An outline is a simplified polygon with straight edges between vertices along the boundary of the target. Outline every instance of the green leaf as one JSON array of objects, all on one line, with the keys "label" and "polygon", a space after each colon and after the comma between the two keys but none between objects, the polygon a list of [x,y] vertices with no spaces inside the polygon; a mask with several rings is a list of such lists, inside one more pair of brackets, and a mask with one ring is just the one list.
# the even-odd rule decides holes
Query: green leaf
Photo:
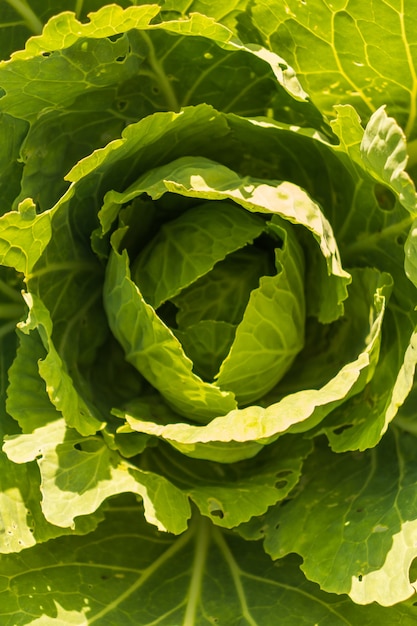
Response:
[{"label": "green leaf", "polygon": [[371,7],[358,0],[347,2],[340,0],[330,3],[317,0],[301,3],[296,0],[288,0],[285,5],[277,0],[255,0],[251,9],[252,20],[266,46],[281,53],[284,49],[287,60],[294,68],[301,82],[321,111],[330,117],[334,115],[332,108],[334,104],[352,104],[365,122],[382,105],[386,104],[390,115],[396,118],[408,137],[417,135],[415,95],[417,84],[415,46],[417,40],[414,27],[415,10],[412,0],[406,0],[400,4],[373,1]]},{"label": "green leaf", "polygon": [[[39,374],[46,384],[46,388],[50,401],[62,414],[69,425],[75,428],[82,434],[86,436],[94,433],[102,427],[102,423],[95,410],[90,407],[75,387],[72,379],[68,373],[67,369],[56,348],[52,339],[52,325],[49,313],[45,306],[39,298],[33,294],[26,294],[25,299],[29,308],[29,315],[26,322],[20,324],[20,329],[26,333],[37,329],[41,337],[46,354],[45,358],[38,361]],[[29,358],[29,369],[32,363]]]},{"label": "green leaf", "polygon": [[53,538],[68,534],[74,535],[91,533],[103,519],[103,512],[98,510],[86,517],[81,517],[75,520],[71,528],[61,528],[46,520],[40,503],[41,495],[39,473],[38,469],[34,463],[27,463],[23,465],[17,465],[9,460],[4,453],[0,452],[0,554],[15,553],[47,541]]},{"label": "green leaf", "polygon": [[416,473],[414,460],[415,436],[390,430],[375,449],[362,453],[333,454],[321,446],[306,462],[305,476],[310,478],[285,506],[272,509],[265,519],[264,531],[266,535],[265,548],[273,558],[280,558],[291,551],[303,556],[303,570],[310,580],[316,580],[325,591],[349,594],[355,602],[362,604],[374,602],[387,606],[403,601],[415,594],[415,581],[409,579],[409,567],[416,556],[415,539],[417,529],[415,511],[415,489]]},{"label": "green leaf", "polygon": [[42,511],[47,521],[57,526],[67,528],[72,528],[76,517],[92,515],[108,497],[125,492],[134,492],[142,498],[144,505],[144,512],[147,522],[156,526],[160,530],[178,534],[186,530],[190,509],[187,497],[165,478],[139,469],[125,461],[115,452],[111,451],[100,437],[83,438],[75,431],[67,427],[64,420],[60,419],[38,428],[29,434],[18,435],[8,438],[3,448],[9,459],[16,463],[26,464],[32,461],[37,460],[41,477]]},{"label": "green leaf", "polygon": [[139,287],[144,298],[155,309],[211,270],[217,262],[222,260],[230,253],[241,248],[259,236],[266,227],[263,220],[238,209],[231,204],[218,202],[204,204],[185,212],[179,217],[162,225],[157,234],[141,252],[132,265],[132,278]]},{"label": "green leaf", "polygon": [[[264,240],[266,249],[249,245],[229,255],[225,260],[220,262],[207,274],[199,279],[182,292],[173,302],[178,309],[175,320],[180,328],[187,329],[192,325],[207,320],[222,321],[235,326],[240,323],[248,303],[251,292],[259,286],[259,277],[276,274],[273,246],[281,246],[281,240]],[[262,246],[262,239],[258,243]],[[237,209],[241,215],[242,210]]]},{"label": "green leaf", "polygon": [[172,449],[160,447],[146,452],[143,458],[144,465],[168,476],[173,483],[187,493],[202,515],[209,517],[215,525],[227,528],[234,528],[256,516],[264,514],[270,506],[284,499],[300,480],[304,461],[312,449],[312,442],[299,438],[290,436],[272,445],[267,447],[254,458],[245,460],[237,464],[225,464],[184,458]]},{"label": "green leaf", "polygon": [[320,431],[325,433],[333,450],[337,452],[349,450],[364,450],[375,446],[385,433],[390,423],[396,416],[400,408],[407,399],[413,387],[417,360],[417,335],[415,329],[415,319],[398,311],[389,311],[384,322],[381,351],[378,364],[372,378],[362,393],[346,402],[326,418]]},{"label": "green leaf", "polygon": [[[21,191],[13,178],[9,182],[15,192],[14,206],[27,197],[32,197],[41,210],[49,209],[66,189],[63,177],[80,159],[118,137],[125,126],[157,111],[169,110],[178,111],[183,107],[204,102],[214,105],[217,109],[245,114],[262,115],[275,110],[284,119],[329,130],[321,115],[308,100],[292,70],[281,57],[258,46],[245,46],[233,37],[232,31],[203,15],[194,12],[188,19],[154,22],[159,10],[157,3],[123,8],[131,3],[126,1],[104,7],[89,16],[89,20],[78,21],[74,13],[68,11],[52,18],[41,35],[30,39],[24,51],[16,52],[10,61],[0,63],[0,81],[2,85],[0,111],[19,119],[12,120],[20,139],[12,148],[20,156],[4,163],[16,170],[15,177],[22,171]],[[84,19],[90,1],[76,6]],[[212,88],[223,80],[228,74],[228,89]],[[45,18],[52,12],[48,6],[38,12]],[[30,98],[20,98],[22,92],[31,94]],[[94,2],[92,8],[98,8],[102,2]],[[27,120],[31,125],[22,124],[21,120]],[[14,0],[21,6],[23,0]],[[65,8],[74,8],[70,2]]]},{"label": "green leaf", "polygon": [[[12,614],[15,622],[22,625],[37,624],[63,624],[114,623],[149,624],[157,622],[162,626],[177,624],[218,624],[254,626],[275,626],[278,613],[282,626],[319,623],[334,626],[355,626],[359,623],[369,626],[376,623],[388,623],[393,626],[413,626],[416,616],[415,607],[408,603],[385,609],[375,605],[364,607],[355,606],[347,597],[324,594],[316,585],[305,580],[295,557],[289,557],[274,565],[256,542],[244,542],[237,537],[213,527],[203,519],[195,519],[191,529],[179,538],[159,534],[142,522],[136,506],[129,500],[122,499],[115,502],[104,523],[93,533],[85,537],[60,538],[19,555],[2,557],[0,568],[2,584],[0,614],[6,619]],[[41,566],[42,576],[37,575]]]},{"label": "green leaf", "polygon": [[[49,523],[44,517],[40,503],[41,496],[39,471],[34,462],[23,465],[18,465],[10,461],[1,450],[0,455],[0,554],[15,553],[64,534],[82,534],[92,532],[103,518],[102,511],[99,510],[86,518],[78,518],[71,529],[63,529]],[[0,434],[2,443],[5,436],[14,435],[19,429],[6,410],[5,403],[9,380],[9,368],[14,358],[16,347],[16,337],[14,331],[15,322],[7,328],[5,324],[0,327]],[[12,290],[13,282],[10,278],[10,271],[3,268],[0,275],[5,282],[0,282],[0,297],[6,295],[12,300],[21,295]],[[39,409],[43,418],[47,414],[42,411],[42,400],[45,395],[47,402],[46,407],[50,412],[51,406],[44,389],[40,397],[29,395],[29,399],[35,410]],[[20,382],[20,388],[23,395],[28,394],[30,383],[23,378]],[[20,358],[28,355],[24,351],[20,351]],[[7,285],[11,291],[6,290]],[[36,387],[35,392],[40,390]]]},{"label": "green leaf", "polygon": [[236,406],[233,394],[221,391],[218,387],[204,382],[192,372],[193,365],[184,352],[179,342],[174,335],[157,315],[152,307],[145,302],[138,287],[131,281],[127,255],[125,251],[121,256],[115,249],[107,264],[106,278],[103,290],[104,304],[111,329],[125,351],[126,359],[135,366],[142,375],[161,393],[180,415],[184,415],[192,420],[205,422],[217,415],[225,414]]},{"label": "green leaf", "polygon": [[304,294],[304,261],[303,252],[290,225],[274,217],[269,224],[270,229],[283,239],[283,248],[275,250],[277,275],[260,277],[259,288],[252,290],[242,321],[238,326],[229,354],[223,362],[216,377],[217,383],[222,389],[229,389],[233,391],[239,403],[248,404],[257,400],[273,388],[290,368],[296,356],[301,350],[304,344],[305,307]]},{"label": "green leaf", "polygon": [[207,380],[213,380],[219,370],[220,365],[227,355],[229,351],[235,335],[236,329],[235,325],[223,321],[207,320],[203,320],[192,325],[188,326],[182,331],[178,329],[172,330],[181,343],[185,352],[193,363],[193,369],[198,375]]},{"label": "green leaf", "polygon": [[51,235],[51,222],[53,211],[40,215],[36,215],[35,205],[31,199],[27,199],[19,205],[19,210],[7,213],[0,218],[1,229],[0,234],[0,260],[3,265],[14,268],[27,276],[30,271],[45,249]]},{"label": "green leaf", "polygon": [[[64,10],[75,10],[78,17],[84,19],[90,11],[96,10],[101,6],[107,4],[106,0],[85,0],[78,2],[71,0],[5,0],[2,9],[0,25],[1,36],[0,57],[5,59],[14,51],[24,48],[25,43],[29,36],[40,34],[44,25],[49,18]],[[130,0],[118,0],[118,5],[127,6],[131,4]]]},{"label": "green leaf", "polygon": [[[407,261],[404,254],[404,246],[415,218],[416,194],[413,182],[404,171],[404,141],[402,133],[395,121],[387,117],[383,110],[377,112],[369,124],[369,130],[361,128],[358,117],[351,106],[337,107],[337,118],[331,126],[341,141],[340,147],[350,158],[343,160],[350,171],[353,185],[350,210],[344,214],[344,222],[334,229],[345,265],[359,265],[376,267],[391,274],[394,280],[394,294],[402,310],[408,313],[415,298],[415,289],[410,283],[404,271],[404,265]],[[387,141],[381,143],[378,139],[379,125],[382,134],[386,133]],[[330,218],[332,226],[338,218],[335,211]],[[410,334],[405,342],[409,342]],[[371,140],[375,134],[375,141]]]},{"label": "green leaf", "polygon": [[179,0],[166,0],[162,6],[163,13],[170,12],[184,15],[189,15],[193,12],[198,12],[211,17],[224,24],[228,25],[229,23],[234,24],[235,18],[243,11],[247,8],[248,0],[231,0],[226,4],[221,0],[207,1],[209,0]]},{"label": "green leaf", "polygon": [[387,116],[384,107],[380,107],[371,117],[366,127],[361,144],[361,157],[366,167],[370,168],[372,173],[379,175],[381,181],[389,185],[393,191],[397,192],[400,201],[412,214],[417,215],[417,197],[414,185],[410,177],[405,170],[407,165],[408,158],[405,134],[394,118]]},{"label": "green leaf", "polygon": [[18,332],[19,343],[13,363],[8,371],[7,400],[6,404],[8,412],[19,425],[23,433],[31,433],[34,429],[60,418],[61,414],[51,401],[45,387],[45,382],[39,374],[39,362],[45,359],[47,352],[37,331],[26,333]]}]

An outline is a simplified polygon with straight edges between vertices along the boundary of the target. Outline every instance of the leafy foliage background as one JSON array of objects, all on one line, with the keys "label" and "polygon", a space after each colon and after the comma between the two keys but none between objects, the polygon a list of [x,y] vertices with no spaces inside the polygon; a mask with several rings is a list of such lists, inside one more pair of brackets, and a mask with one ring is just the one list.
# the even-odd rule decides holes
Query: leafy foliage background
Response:
[{"label": "leafy foliage background", "polygon": [[[216,463],[190,459],[178,470],[178,454],[171,449],[157,461],[149,454],[148,468],[175,478],[175,487],[143,478],[144,513],[149,523],[156,506],[159,528],[181,533],[193,508],[191,528],[179,537],[159,531],[146,522],[135,499],[121,495],[93,511],[89,496],[77,499],[71,491],[88,494],[89,488],[102,503],[123,480],[127,491],[134,491],[129,465],[121,468],[112,452],[92,437],[90,449],[81,450],[55,422],[56,412],[35,376],[23,381],[18,368],[28,353],[45,358],[45,346],[34,338],[28,323],[26,339],[20,344],[20,359],[9,374],[23,404],[37,402],[47,424],[34,438],[29,433],[40,424],[26,424],[27,436],[14,447],[11,442],[7,453],[19,463],[10,464],[3,453],[0,458],[2,490],[0,501],[3,553],[0,558],[0,609],[4,624],[150,624],[288,625],[389,624],[407,626],[417,618],[412,585],[417,531],[415,497],[415,392],[411,394],[394,425],[374,449],[388,422],[368,429],[354,398],[313,432],[326,434],[336,454],[323,445],[312,446],[308,439],[284,450],[277,443],[255,461],[244,460],[236,473],[228,468],[219,479]],[[280,55],[284,52],[314,104],[300,105],[296,121],[317,120],[314,105],[334,123],[322,129],[330,138],[337,129],[345,149],[355,163],[363,133],[358,120],[333,105],[353,104],[365,124],[382,103],[397,120],[409,140],[410,174],[414,171],[414,142],[416,132],[415,13],[411,3],[400,2],[397,8],[376,0],[365,7],[359,2],[269,2],[258,0],[250,2],[165,2],[162,7],[165,18],[197,11],[221,21],[247,42],[259,42]],[[158,107],[158,93],[148,110],[136,110],[138,100],[153,84],[122,93],[107,91],[107,100],[91,98],[89,114],[82,122],[77,106],[86,82],[71,81],[75,106],[60,115],[35,121],[38,112],[21,97],[21,82],[13,95],[12,77],[6,91],[20,119],[2,116],[0,130],[5,140],[0,152],[3,175],[0,190],[3,206],[32,195],[42,208],[50,207],[69,187],[62,177],[84,155],[118,137],[126,125]],[[63,10],[73,10],[82,21],[105,2],[8,2],[0,6],[0,53],[5,60],[52,16]],[[0,397],[5,398],[8,373],[16,347],[11,329],[26,310],[14,290],[21,287],[18,274],[11,279],[3,275],[1,295],[5,303],[14,307],[11,324],[1,326]],[[348,185],[320,184],[301,167],[296,180],[326,204],[326,193],[334,198],[348,190],[352,201],[368,197],[370,186],[354,166]],[[392,256],[383,238],[374,236],[341,249],[344,259],[366,253],[366,261]],[[380,414],[399,400],[381,393],[392,385],[393,373],[386,367],[370,388],[370,407]],[[262,518],[240,525],[238,533],[230,532],[234,519],[222,519],[222,510],[234,501],[237,508],[251,507]],[[416,323],[413,310],[391,317],[390,330],[404,347]],[[397,204],[391,213],[375,209],[375,220],[384,219],[381,231],[400,223],[399,237],[411,222],[405,210]],[[257,115],[250,93],[246,100],[211,102],[220,109],[246,115]],[[52,226],[50,215],[38,216],[29,204],[24,213],[31,242],[35,227],[41,233]],[[202,81],[194,93],[195,74],[189,73],[188,98],[175,106],[207,101],[211,85]],[[37,497],[39,490],[56,490],[56,507],[45,522]],[[409,301],[413,286],[402,278],[394,263],[390,270],[396,279],[398,300]],[[296,485],[304,463],[306,479],[288,502],[265,511]],[[413,342],[402,371],[404,386],[409,386],[414,367]],[[30,124],[34,126],[22,149],[27,168],[21,191],[20,142]],[[304,160],[326,163],[325,149],[314,144]],[[25,246],[20,232],[19,243],[25,251],[21,272],[41,251]],[[6,433],[18,431],[1,402],[0,417]],[[35,153],[41,136],[52,156],[46,173],[44,155]],[[259,486],[252,479],[251,463],[264,463]],[[48,315],[38,309],[39,321],[50,341]],[[257,103],[261,112],[274,103],[272,92],[265,88],[266,102]],[[334,216],[336,238],[350,226],[337,221],[337,201]],[[62,241],[73,235],[72,224],[61,223]],[[47,363],[51,376],[60,368],[57,356]],[[57,455],[65,459],[63,475],[55,474]],[[283,470],[285,478],[280,496],[274,478]],[[219,62],[223,71],[235,68],[225,55]],[[78,199],[89,201],[88,189],[80,184]],[[83,465],[87,482],[73,486]],[[383,177],[386,161],[370,165]],[[94,432],[97,416],[91,415],[85,428]],[[288,162],[300,165],[297,145]],[[208,471],[215,491],[204,491]],[[28,93],[35,94],[31,74],[27,75]],[[388,177],[396,193],[403,182]],[[57,157],[64,142],[68,147],[62,161]],[[280,135],[273,147],[285,145],[285,135]],[[94,292],[94,284],[84,283],[86,294]],[[181,80],[183,68],[169,67]],[[146,3],[118,2],[122,8]],[[97,484],[92,487],[87,477],[94,473]],[[184,47],[183,59],[190,58],[190,49]],[[352,232],[361,229],[357,222],[351,225]],[[180,432],[178,446],[186,446]],[[166,440],[176,440],[170,430]],[[73,181],[81,172],[74,169]],[[256,164],[260,172],[266,163]]]}]

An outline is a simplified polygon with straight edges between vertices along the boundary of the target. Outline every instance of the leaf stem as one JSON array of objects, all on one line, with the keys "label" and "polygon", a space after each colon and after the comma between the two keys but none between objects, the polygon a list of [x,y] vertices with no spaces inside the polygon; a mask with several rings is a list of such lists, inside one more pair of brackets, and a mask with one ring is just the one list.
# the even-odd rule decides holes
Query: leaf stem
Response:
[{"label": "leaf stem", "polygon": [[188,600],[183,622],[183,626],[194,626],[196,622],[196,615],[197,609],[200,599],[200,595],[205,568],[207,554],[209,545],[210,531],[209,520],[200,517],[198,530],[196,534],[195,545],[196,545],[190,585],[189,587]]},{"label": "leaf stem", "polygon": [[384,239],[391,238],[404,232],[410,227],[416,217],[411,215],[397,223],[390,225],[378,232],[375,232],[367,236],[360,238],[342,250],[341,251],[346,263],[346,256],[359,253],[363,251],[369,251],[370,246],[376,245],[380,240]]},{"label": "leaf stem", "polygon": [[249,626],[258,626],[258,625],[250,614],[246,600],[245,593],[242,582],[242,573],[235,560],[221,532],[216,528],[213,534],[216,542],[223,555],[223,556],[229,567],[238,597],[242,608],[241,615],[247,622]]},{"label": "leaf stem", "polygon": [[147,45],[149,53],[148,59],[151,67],[165,97],[165,99],[169,109],[175,112],[179,112],[180,108],[176,95],[168,78],[162,66],[158,60],[155,53],[155,49],[151,40],[148,34],[142,31],[141,34]]},{"label": "leaf stem", "polygon": [[40,35],[43,29],[43,24],[30,7],[25,0],[5,0],[23,19],[25,24],[30,31],[36,35]]},{"label": "leaf stem", "polygon": [[84,1],[85,0],[76,0],[75,10],[74,8],[74,10],[77,17],[78,18],[79,18],[83,7]]}]

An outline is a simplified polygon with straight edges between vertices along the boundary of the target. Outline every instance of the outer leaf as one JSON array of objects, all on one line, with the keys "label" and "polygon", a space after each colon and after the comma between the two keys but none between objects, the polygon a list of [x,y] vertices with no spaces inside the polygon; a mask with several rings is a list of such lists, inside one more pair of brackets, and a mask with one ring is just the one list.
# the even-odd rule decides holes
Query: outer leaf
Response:
[{"label": "outer leaf", "polygon": [[[50,17],[66,10],[76,10],[79,18],[85,18],[88,12],[96,10],[101,6],[107,4],[106,0],[84,0],[78,3],[71,0],[5,0],[2,7],[0,26],[0,58],[7,58],[12,52],[23,48],[29,36],[40,34],[44,24]],[[130,0],[118,0],[118,5],[127,6],[131,4]]]},{"label": "outer leaf", "polygon": [[[76,428],[82,434],[86,436],[94,433],[102,427],[102,423],[96,416],[97,412],[90,408],[82,396],[75,387],[72,380],[67,371],[65,365],[55,347],[52,337],[52,324],[48,311],[40,299],[34,295],[26,294],[25,298],[30,310],[27,322],[20,325],[22,331],[28,333],[36,328],[40,334],[46,353],[46,357],[38,362],[39,373],[46,384],[46,389],[51,402],[63,415],[69,426]],[[31,363],[29,359],[29,368]]]},{"label": "outer leaf", "polygon": [[380,107],[371,117],[366,127],[361,144],[361,156],[364,163],[371,171],[379,176],[381,181],[388,184],[398,195],[400,202],[413,214],[417,214],[417,200],[414,184],[405,170],[408,159],[405,135],[395,119],[386,115],[384,107]]},{"label": "outer leaf", "polygon": [[[389,432],[376,448],[366,453],[335,455],[321,448],[307,461],[306,476],[310,477],[299,493],[282,508],[273,509],[267,518],[265,547],[274,559],[295,551],[303,556],[303,568],[309,578],[316,581],[327,591],[350,594],[354,602],[365,603],[377,602],[385,606],[400,602],[414,594],[416,582],[409,579],[409,568],[416,555],[415,539],[417,530],[414,484],[416,479],[414,458],[415,438],[411,435],[394,431]],[[326,528],[325,534],[317,530]]]},{"label": "outer leaf", "polygon": [[[63,538],[32,549],[21,556],[3,557],[0,563],[0,578],[3,582],[1,595],[0,612],[5,626],[16,624],[20,626],[47,624],[55,625],[68,624],[85,625],[89,623],[139,625],[158,623],[162,626],[185,624],[232,626],[275,626],[278,614],[281,626],[294,626],[316,624],[323,626],[372,626],[376,623],[388,623],[392,626],[413,626],[416,616],[415,608],[410,604],[384,609],[375,605],[364,607],[355,606],[347,597],[323,594],[316,585],[305,580],[300,572],[297,559],[290,557],[276,564],[272,563],[257,543],[247,542],[211,527],[208,521],[196,519],[190,531],[178,538],[161,535],[142,522],[135,506],[129,501],[121,500],[116,502],[105,523],[89,536],[81,538]],[[42,576],[37,575],[41,566]]]},{"label": "outer leaf", "polygon": [[[318,127],[325,126],[322,117],[307,99],[293,72],[282,58],[257,46],[245,46],[231,37],[233,32],[208,17],[194,13],[189,19],[149,24],[159,11],[157,4],[129,7],[124,11],[120,5],[125,3],[105,7],[89,16],[91,20],[79,22],[73,13],[66,12],[51,19],[42,35],[29,40],[25,50],[15,54],[11,61],[0,63],[0,80],[4,93],[0,100],[0,111],[32,122],[21,152],[24,163],[21,192],[15,202],[30,196],[44,209],[49,208],[66,189],[62,178],[73,165],[90,152],[119,136],[124,126],[158,110],[180,110],[181,106],[204,102],[211,103],[221,110],[232,110],[243,113],[263,114],[272,109],[280,110],[281,115],[288,117],[288,109],[304,125],[309,118]],[[226,72],[229,77],[228,89],[217,88]],[[30,91],[31,97],[22,99],[19,94]],[[122,35],[112,42],[108,37]]]},{"label": "outer leaf", "polygon": [[61,419],[34,430],[31,434],[18,435],[9,439],[4,445],[4,449],[9,458],[16,463],[26,463],[37,460],[41,476],[42,512],[49,522],[60,527],[73,527],[74,521],[78,516],[88,516],[95,512],[102,502],[111,496],[125,492],[132,492],[140,495],[143,500],[146,520],[163,531],[179,533],[185,530],[190,512],[187,498],[166,479],[150,472],[145,472],[126,462],[116,453],[110,450],[100,437],[83,439],[76,431],[67,428],[65,422]]},{"label": "outer leaf", "polygon": [[7,373],[7,386],[4,392],[5,399],[7,394],[7,400],[6,404],[8,412],[19,425],[22,432],[29,433],[35,429],[59,418],[61,414],[52,403],[45,388],[45,382],[39,374],[39,362],[45,359],[47,353],[38,332],[18,333],[19,343],[14,360]]},{"label": "outer leaf", "polygon": [[[12,463],[1,450],[0,455],[0,553],[17,552],[63,534],[81,534],[88,533],[95,529],[102,518],[102,512],[98,511],[86,518],[78,518],[72,529],[63,529],[46,522],[40,504],[40,482],[38,469],[34,463],[19,465]],[[8,386],[8,371],[16,351],[16,339],[14,329],[17,319],[10,323],[0,325],[0,438],[2,442],[4,437],[18,432],[17,425],[8,414],[5,407],[6,393]],[[18,306],[18,320],[21,309],[20,294],[12,288],[16,286],[10,272],[3,269],[0,273],[0,310],[6,300]],[[51,411],[51,406],[44,390],[42,396],[30,399],[41,410],[43,396],[46,396],[46,408]],[[23,394],[27,389],[26,382],[23,378],[22,385]]]},{"label": "outer leaf", "polygon": [[[365,388],[363,394],[349,400],[331,414],[324,422],[321,432],[325,432],[334,451],[361,450],[375,446],[386,431],[390,423],[396,416],[399,409],[407,399],[413,386],[416,366],[417,335],[414,326],[415,322],[408,316],[397,311],[392,315],[388,314],[385,319],[382,346],[378,365],[372,379]],[[409,337],[409,342],[404,353],[399,348],[398,337]]]},{"label": "outer leaf", "polygon": [[294,437],[288,438],[268,447],[255,457],[233,465],[214,463],[207,461],[189,459],[168,448],[149,449],[142,458],[143,465],[170,478],[173,483],[184,491],[197,506],[203,515],[209,517],[214,524],[228,528],[233,528],[249,520],[266,512],[267,508],[284,499],[299,481],[304,460],[312,450],[312,442]]},{"label": "outer leaf", "polygon": [[60,536],[69,534],[74,535],[91,533],[103,519],[103,510],[98,510],[85,517],[78,518],[73,524],[71,528],[62,528],[46,520],[40,503],[41,495],[39,473],[38,469],[34,463],[28,463],[24,465],[17,465],[9,460],[4,453],[0,452],[0,554],[15,553]]},{"label": "outer leaf", "polygon": [[162,10],[165,12],[181,13],[183,15],[188,15],[193,12],[199,12],[205,15],[210,16],[225,24],[234,24],[236,16],[240,15],[240,13],[246,10],[249,3],[248,0],[232,0],[226,4],[221,0],[217,0],[208,2],[208,0],[180,0],[180,3],[176,0],[168,0],[163,3]]},{"label": "outer leaf", "polygon": [[40,215],[36,215],[35,205],[31,199],[27,199],[19,205],[19,210],[4,214],[1,219],[0,244],[0,260],[3,265],[14,268],[18,271],[27,275],[41,255],[45,248],[51,235],[51,219],[54,212],[50,212]]},{"label": "outer leaf", "polygon": [[252,11],[253,21],[269,49],[280,51],[284,50],[288,60],[296,70],[303,84],[321,110],[329,116],[333,115],[332,106],[336,103],[352,103],[365,121],[381,104],[387,104],[389,113],[394,116],[405,130],[407,136],[415,136],[417,129],[416,123],[417,59],[415,50],[417,41],[414,27],[415,7],[412,0],[405,0],[400,3],[389,3],[374,0],[366,5],[359,0],[340,0],[330,3],[320,0],[313,0],[306,3],[290,0],[284,4],[276,0],[254,0]]}]

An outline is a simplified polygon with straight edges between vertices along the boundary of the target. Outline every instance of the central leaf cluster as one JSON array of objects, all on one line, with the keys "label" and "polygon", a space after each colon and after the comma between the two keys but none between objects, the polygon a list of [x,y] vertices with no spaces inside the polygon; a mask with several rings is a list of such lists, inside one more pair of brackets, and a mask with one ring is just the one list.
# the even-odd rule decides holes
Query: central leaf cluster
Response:
[{"label": "central leaf cluster", "polygon": [[[279,276],[283,270],[277,255],[283,244],[276,224],[259,215],[251,214],[227,202],[208,202],[188,210],[164,225],[137,257],[132,268],[132,276],[147,302],[153,306],[181,343],[188,357],[193,361],[193,371],[207,381],[224,380],[232,368],[240,370],[224,389],[237,393],[238,400],[251,401],[260,396],[264,389],[259,389],[253,359],[258,358],[256,354],[242,362],[233,342],[244,340],[249,324],[256,336],[259,353],[268,350],[282,354],[281,365],[267,386],[274,386],[292,363],[296,351],[286,343],[286,334],[282,332],[283,320],[278,311],[275,319],[268,318],[269,324],[265,324],[264,311],[257,307],[261,299],[267,297],[268,286],[279,282]],[[253,380],[252,389],[240,389],[239,372],[244,377],[251,376]],[[302,346],[302,327],[300,333],[299,350]],[[279,293],[274,296],[279,306]]]}]

